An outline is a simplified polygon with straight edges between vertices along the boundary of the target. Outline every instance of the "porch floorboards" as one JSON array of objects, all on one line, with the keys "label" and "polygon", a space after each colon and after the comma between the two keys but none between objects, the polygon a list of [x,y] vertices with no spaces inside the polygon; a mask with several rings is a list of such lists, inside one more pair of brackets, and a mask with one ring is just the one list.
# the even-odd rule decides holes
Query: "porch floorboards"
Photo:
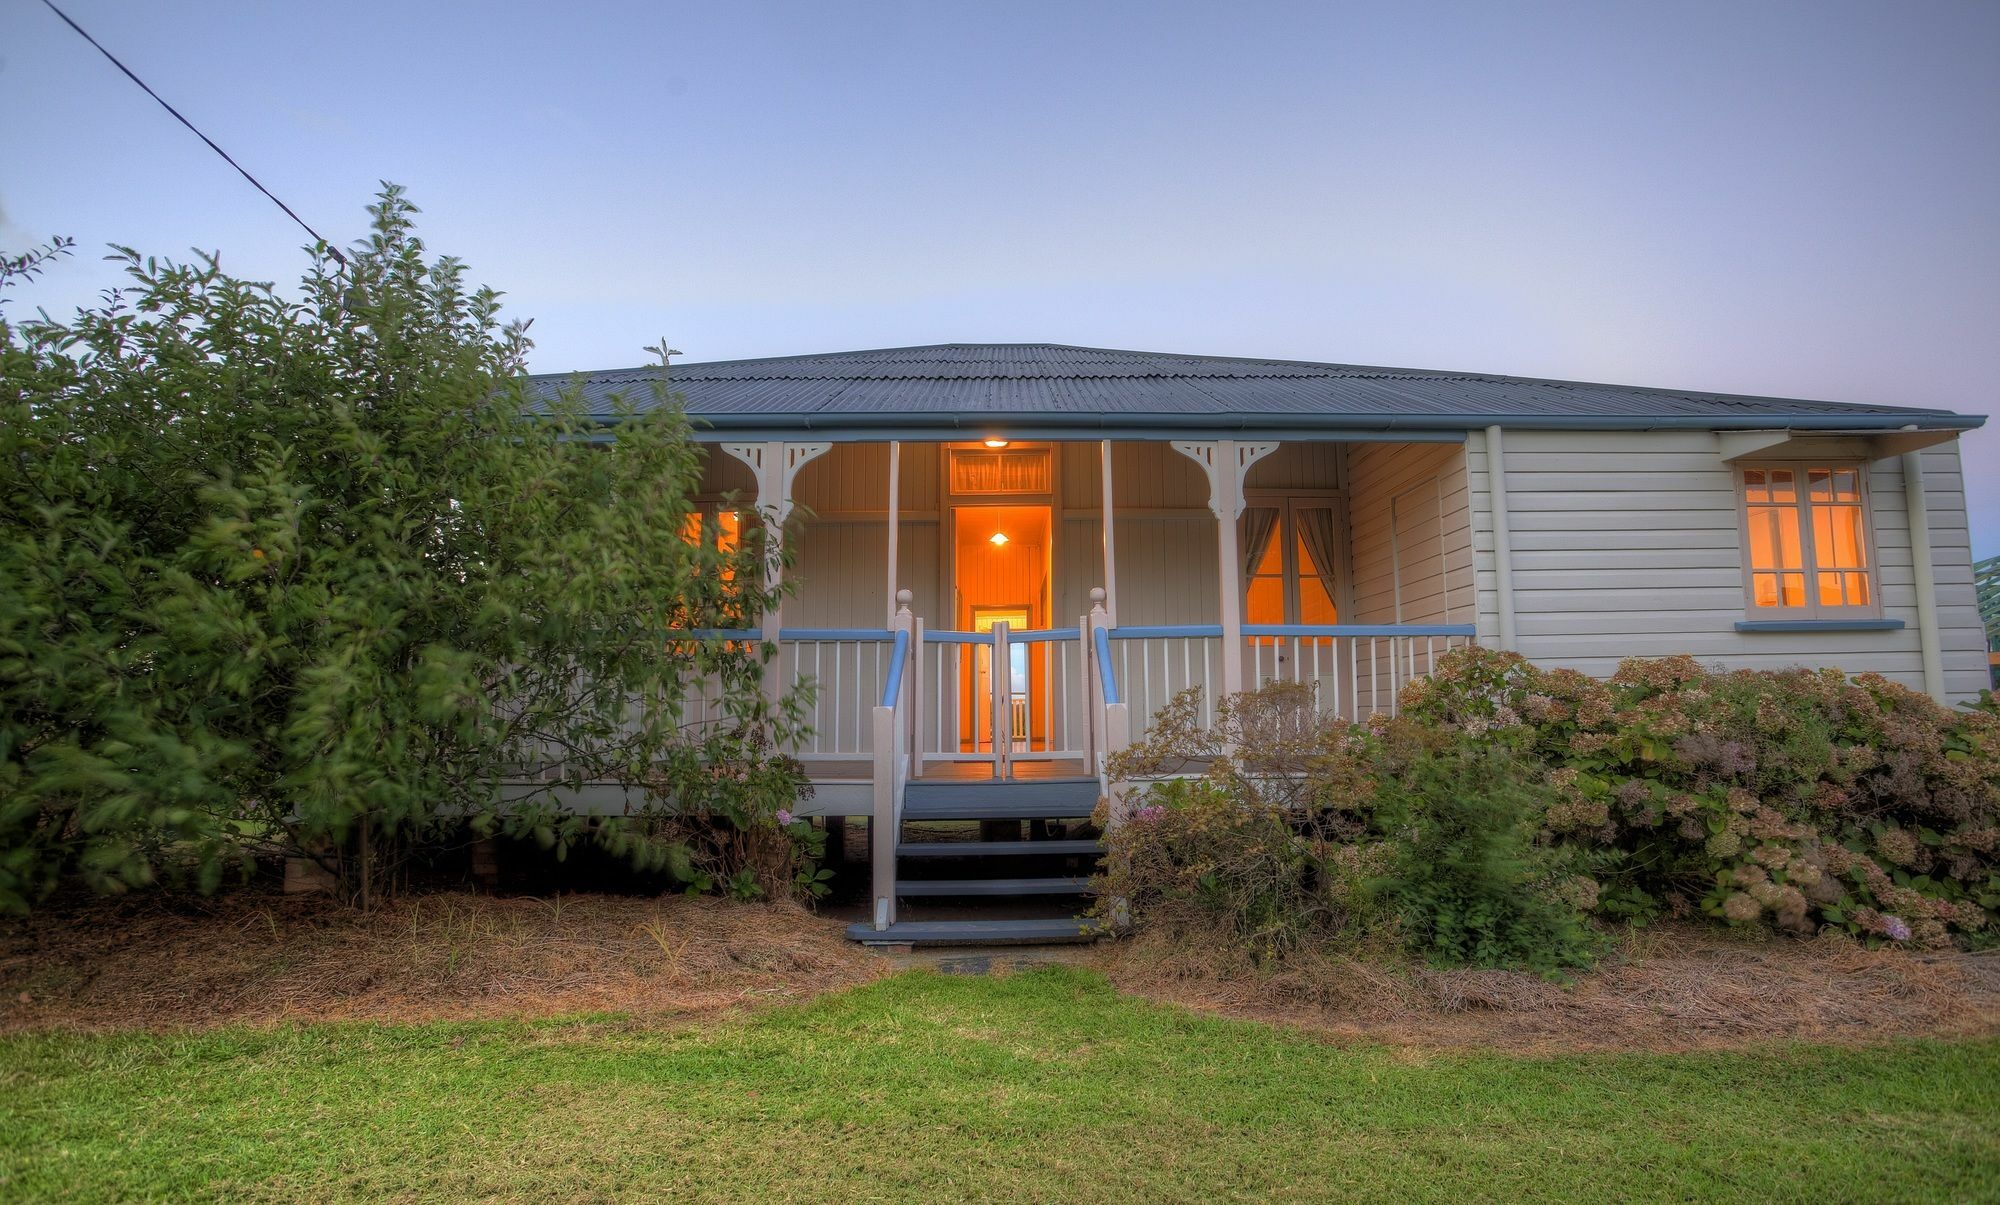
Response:
[{"label": "porch floorboards", "polygon": [[[1013,763],[1013,779],[1017,781],[1040,781],[1089,777],[1085,764],[1079,759],[1017,761]],[[873,761],[863,758],[833,760],[815,760],[804,763],[809,777],[816,781],[869,781],[873,772]],[[952,781],[980,781],[993,779],[993,766],[983,762],[938,762],[926,766],[922,774],[912,781],[925,782]]]}]

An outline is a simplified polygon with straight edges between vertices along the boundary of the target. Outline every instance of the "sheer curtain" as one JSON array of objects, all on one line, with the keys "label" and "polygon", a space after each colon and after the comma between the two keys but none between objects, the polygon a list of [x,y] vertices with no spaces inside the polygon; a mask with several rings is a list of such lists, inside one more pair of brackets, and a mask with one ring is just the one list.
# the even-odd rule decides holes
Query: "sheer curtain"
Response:
[{"label": "sheer curtain", "polygon": [[1245,508],[1240,523],[1240,544],[1243,557],[1243,574],[1246,579],[1253,573],[1262,560],[1277,529],[1281,512],[1276,507],[1253,507]]},{"label": "sheer curtain", "polygon": [[1293,511],[1300,538],[1326,591],[1328,599],[1337,601],[1338,596],[1335,591],[1335,578],[1336,534],[1333,509],[1328,507],[1300,507]]}]

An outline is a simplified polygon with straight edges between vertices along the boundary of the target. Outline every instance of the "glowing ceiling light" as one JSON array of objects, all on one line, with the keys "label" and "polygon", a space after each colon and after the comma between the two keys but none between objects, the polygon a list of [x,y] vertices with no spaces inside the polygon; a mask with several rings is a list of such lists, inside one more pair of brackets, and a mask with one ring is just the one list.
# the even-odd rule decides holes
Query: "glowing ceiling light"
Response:
[{"label": "glowing ceiling light", "polygon": [[998,438],[988,438],[984,440],[984,446],[990,449],[1000,449],[1009,446],[1009,440]]},{"label": "glowing ceiling light", "polygon": [[1003,546],[1009,542],[1009,537],[1003,532],[996,532],[988,538],[990,542],[997,547]]}]

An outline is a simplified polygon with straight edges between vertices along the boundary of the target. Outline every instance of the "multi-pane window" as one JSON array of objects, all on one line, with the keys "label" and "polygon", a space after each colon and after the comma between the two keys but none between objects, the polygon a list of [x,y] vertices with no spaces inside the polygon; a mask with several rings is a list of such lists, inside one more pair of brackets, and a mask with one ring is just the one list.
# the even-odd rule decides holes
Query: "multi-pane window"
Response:
[{"label": "multi-pane window", "polygon": [[1752,612],[1790,612],[1802,616],[1874,613],[1877,595],[1867,547],[1863,471],[1859,466],[1799,466],[1767,466],[1743,469],[1743,496],[1748,544],[1749,602]]}]

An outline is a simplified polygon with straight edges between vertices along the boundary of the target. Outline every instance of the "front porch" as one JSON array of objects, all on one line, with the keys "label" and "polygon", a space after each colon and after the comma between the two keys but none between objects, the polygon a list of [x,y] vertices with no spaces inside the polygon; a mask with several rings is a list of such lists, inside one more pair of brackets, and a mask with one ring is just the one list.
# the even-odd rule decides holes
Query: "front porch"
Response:
[{"label": "front porch", "polygon": [[1323,707],[1354,719],[1393,708],[1396,691],[1449,647],[1472,639],[1475,592],[1467,464],[1461,439],[1035,441],[1000,430],[973,442],[718,443],[712,446],[702,505],[719,510],[754,508],[789,541],[796,591],[757,633],[779,650],[771,689],[790,692],[812,682],[811,737],[795,752],[830,786],[859,779],[875,748],[868,712],[886,686],[901,592],[907,592],[911,628],[909,746],[917,776],[960,762],[998,772],[1043,761],[1083,762],[1088,756],[1087,634],[1098,594],[1118,684],[1140,727],[1176,692],[1198,686],[1206,712],[1224,695],[1279,679],[1314,683]]},{"label": "front porch", "polygon": [[[722,514],[759,515],[789,546],[797,589],[757,632],[730,633],[774,646],[767,690],[806,699],[811,732],[793,750],[816,782],[810,814],[869,819],[874,917],[856,936],[892,933],[902,896],[1074,895],[1083,889],[1097,833],[1086,818],[1108,793],[1113,826],[1122,812],[1103,764],[1179,692],[1196,688],[1205,722],[1223,697],[1277,680],[1309,684],[1321,709],[1358,721],[1396,708],[1401,686],[1428,673],[1442,653],[1475,640],[1473,556],[1465,455],[1461,441],[1034,441],[999,433],[965,443],[724,443],[711,455],[704,505]],[[921,841],[911,826],[925,822],[978,823],[978,840]],[[942,857],[970,867],[948,878],[925,877]],[[1051,924],[1082,934],[1070,911],[1033,928],[1037,940]],[[1017,874],[1028,858],[1048,873]]]}]

